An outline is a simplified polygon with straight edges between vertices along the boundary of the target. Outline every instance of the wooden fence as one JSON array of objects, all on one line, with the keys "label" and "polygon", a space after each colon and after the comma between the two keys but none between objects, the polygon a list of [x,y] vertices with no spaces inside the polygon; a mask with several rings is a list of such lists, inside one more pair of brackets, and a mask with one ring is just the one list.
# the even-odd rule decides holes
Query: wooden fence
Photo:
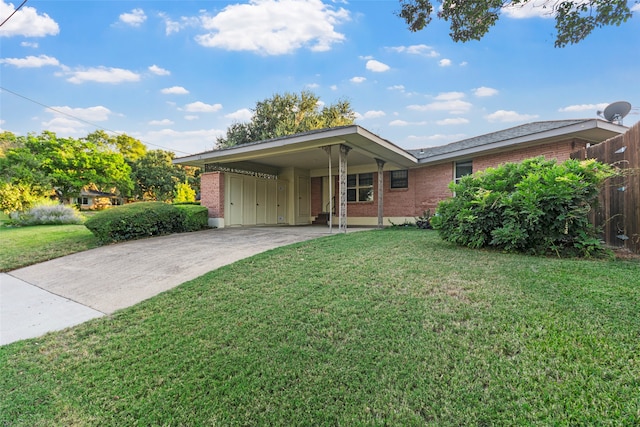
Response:
[{"label": "wooden fence", "polygon": [[640,122],[634,125],[625,133],[588,148],[572,153],[571,158],[576,159],[594,158],[601,162],[613,165],[622,172],[622,176],[617,177],[607,180],[600,195],[599,204],[592,213],[592,220],[597,227],[601,227],[603,231],[603,238],[607,245],[615,247],[624,247],[635,253],[640,253]]}]

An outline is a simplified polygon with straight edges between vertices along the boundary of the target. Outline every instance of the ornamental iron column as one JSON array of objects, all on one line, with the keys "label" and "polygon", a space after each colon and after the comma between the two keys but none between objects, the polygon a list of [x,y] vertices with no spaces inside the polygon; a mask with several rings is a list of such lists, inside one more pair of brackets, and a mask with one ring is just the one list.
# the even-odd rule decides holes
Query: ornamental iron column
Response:
[{"label": "ornamental iron column", "polygon": [[339,160],[339,231],[346,233],[347,231],[347,156],[351,148],[342,144],[340,145]]},{"label": "ornamental iron column", "polygon": [[332,226],[333,218],[332,220],[333,212],[333,192],[332,173],[332,169],[331,146],[323,146],[322,149],[327,153],[328,157],[328,173],[329,207],[329,220],[328,224],[329,228],[329,232],[332,233]]},{"label": "ornamental iron column", "polygon": [[386,162],[383,160],[376,158],[378,169],[378,224],[378,228],[383,228],[384,205],[383,201],[384,187],[384,183],[383,168]]}]

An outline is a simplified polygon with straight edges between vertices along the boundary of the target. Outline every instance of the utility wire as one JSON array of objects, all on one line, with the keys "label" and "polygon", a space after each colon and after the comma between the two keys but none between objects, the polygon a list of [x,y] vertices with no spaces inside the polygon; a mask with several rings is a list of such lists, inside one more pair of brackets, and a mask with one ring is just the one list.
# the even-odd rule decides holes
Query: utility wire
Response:
[{"label": "utility wire", "polygon": [[27,1],[28,0],[24,0],[5,20],[1,23],[0,22],[0,27],[1,27],[18,12]]},{"label": "utility wire", "polygon": [[[65,112],[56,109],[52,107],[20,94],[1,86],[0,85],[0,89],[21,98],[46,108],[59,114],[67,116],[76,120],[113,134],[118,135],[125,135],[124,133],[118,132],[104,127],[95,123],[86,120]],[[192,153],[186,152],[179,150],[169,148],[155,144],[142,141],[145,144],[167,150],[188,155],[194,154]]]}]

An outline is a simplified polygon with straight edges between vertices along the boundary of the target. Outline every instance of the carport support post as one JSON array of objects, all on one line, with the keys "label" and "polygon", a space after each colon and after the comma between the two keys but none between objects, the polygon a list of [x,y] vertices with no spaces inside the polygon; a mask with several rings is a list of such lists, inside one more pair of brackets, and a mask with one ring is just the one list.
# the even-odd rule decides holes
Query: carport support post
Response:
[{"label": "carport support post", "polygon": [[384,187],[384,183],[383,168],[385,164],[385,161],[380,159],[376,158],[378,169],[378,212],[377,210],[378,216],[378,228],[383,228],[384,205],[383,201]]},{"label": "carport support post", "polygon": [[329,207],[329,232],[332,233],[333,199],[332,170],[331,147],[330,145],[322,147],[328,156],[328,175]]},{"label": "carport support post", "polygon": [[342,144],[340,145],[339,160],[339,231],[346,233],[347,231],[347,156],[351,148]]}]

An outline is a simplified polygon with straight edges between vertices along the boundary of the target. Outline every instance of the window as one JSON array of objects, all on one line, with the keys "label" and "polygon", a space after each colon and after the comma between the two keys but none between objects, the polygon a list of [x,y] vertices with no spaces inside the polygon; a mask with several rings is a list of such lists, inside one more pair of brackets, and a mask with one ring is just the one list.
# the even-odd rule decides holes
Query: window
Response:
[{"label": "window", "polygon": [[455,162],[454,170],[455,182],[458,183],[460,179],[464,176],[469,175],[473,173],[473,168],[471,159],[470,161]]},{"label": "window", "polygon": [[86,197],[80,197],[78,198],[77,199],[77,204],[80,205],[88,205],[88,198]]},{"label": "window", "polygon": [[347,175],[347,202],[356,202],[373,201],[373,173],[367,173],[363,174],[357,174]]},{"label": "window", "polygon": [[390,171],[390,188],[394,189],[401,188],[408,188],[408,170],[399,170],[395,171]]}]

